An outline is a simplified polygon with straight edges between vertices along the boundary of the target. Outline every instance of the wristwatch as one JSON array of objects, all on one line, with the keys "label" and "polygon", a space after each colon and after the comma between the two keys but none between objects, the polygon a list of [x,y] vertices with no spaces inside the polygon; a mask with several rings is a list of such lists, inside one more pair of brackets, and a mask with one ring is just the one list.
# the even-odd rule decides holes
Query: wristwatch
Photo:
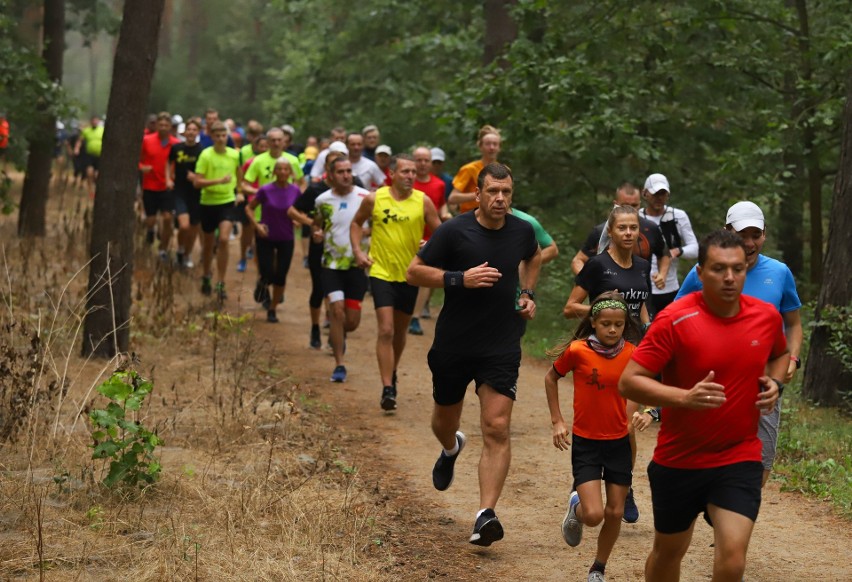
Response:
[{"label": "wristwatch", "polygon": [[791,354],[790,359],[793,361],[795,361],[797,370],[801,368],[801,361],[799,357]]},{"label": "wristwatch", "polygon": [[529,298],[533,301],[535,301],[535,294],[534,290],[530,289],[521,289],[520,293],[521,295],[525,294],[529,296]]}]

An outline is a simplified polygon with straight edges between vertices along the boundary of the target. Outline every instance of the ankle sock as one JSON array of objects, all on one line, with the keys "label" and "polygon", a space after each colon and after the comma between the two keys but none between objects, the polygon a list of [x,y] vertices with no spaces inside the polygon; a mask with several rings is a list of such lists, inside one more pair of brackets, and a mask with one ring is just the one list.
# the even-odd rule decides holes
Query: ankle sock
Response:
[{"label": "ankle sock", "polygon": [[443,449],[444,454],[449,457],[456,455],[459,452],[460,448],[459,443],[457,437],[456,439],[456,443],[453,449]]}]

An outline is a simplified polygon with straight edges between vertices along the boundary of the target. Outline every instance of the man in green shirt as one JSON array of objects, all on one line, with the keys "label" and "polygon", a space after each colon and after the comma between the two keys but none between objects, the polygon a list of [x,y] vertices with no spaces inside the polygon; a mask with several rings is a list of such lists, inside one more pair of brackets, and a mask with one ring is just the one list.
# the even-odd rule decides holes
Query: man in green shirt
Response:
[{"label": "man in green shirt", "polygon": [[220,302],[226,298],[224,279],[227,271],[228,257],[227,248],[231,232],[235,201],[242,202],[243,194],[235,195],[236,186],[242,181],[242,174],[239,162],[239,151],[226,145],[229,137],[225,124],[216,121],[208,131],[214,142],[213,146],[202,151],[197,161],[194,183],[195,187],[201,190],[200,215],[203,234],[202,264],[203,272],[201,292],[208,296],[212,291],[212,260],[216,229],[218,229],[220,250],[217,254],[217,268],[216,293]]},{"label": "man in green shirt", "polygon": [[94,197],[95,190],[95,186],[99,169],[99,160],[101,156],[104,132],[104,127],[100,120],[97,116],[93,116],[90,121],[90,126],[82,130],[81,135],[82,139],[78,141],[74,152],[75,156],[80,154],[81,145],[85,144],[85,148],[86,178],[90,197]]}]

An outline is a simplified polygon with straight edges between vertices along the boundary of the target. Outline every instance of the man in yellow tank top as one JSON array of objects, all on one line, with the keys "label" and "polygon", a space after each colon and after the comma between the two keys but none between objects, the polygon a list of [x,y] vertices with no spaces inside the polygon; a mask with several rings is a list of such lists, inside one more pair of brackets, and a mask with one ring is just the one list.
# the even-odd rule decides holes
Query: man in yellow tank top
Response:
[{"label": "man in yellow tank top", "polygon": [[[368,269],[378,326],[376,351],[383,388],[380,404],[383,410],[396,410],[397,382],[397,368],[405,346],[408,328],[419,288],[407,284],[405,275],[408,266],[420,247],[425,224],[434,232],[441,224],[437,210],[431,200],[420,191],[413,189],[416,167],[413,158],[405,153],[391,158],[390,169],[392,185],[383,187],[364,198],[351,224],[350,235],[357,267]],[[365,234],[364,224],[369,219],[372,225],[370,255],[361,250],[361,241]]]}]

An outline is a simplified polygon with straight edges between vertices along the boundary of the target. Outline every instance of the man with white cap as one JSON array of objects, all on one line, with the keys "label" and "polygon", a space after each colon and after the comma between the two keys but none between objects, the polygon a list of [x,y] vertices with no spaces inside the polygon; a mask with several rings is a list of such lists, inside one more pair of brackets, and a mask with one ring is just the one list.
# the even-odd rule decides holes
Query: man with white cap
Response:
[{"label": "man with white cap", "polygon": [[390,146],[386,145],[380,145],[375,149],[374,156],[374,160],[375,162],[385,175],[385,185],[390,186],[392,182],[390,166],[391,158],[393,154]]},{"label": "man with white cap", "polygon": [[[729,208],[726,218],[726,229],[738,233],[745,243],[747,270],[743,294],[760,299],[773,305],[783,318],[785,333],[790,354],[790,361],[783,382],[789,382],[801,364],[799,358],[803,337],[803,331],[800,313],[801,303],[798,296],[794,277],[786,264],[761,254],[766,238],[766,227],[763,211],[751,201],[740,201]],[[767,481],[775,458],[781,407],[780,398],[772,413],[761,417],[758,434],[763,445],[762,461],[764,469],[763,484]],[[677,300],[689,293],[701,290],[702,286],[694,266],[685,279],[677,295]]]},{"label": "man with white cap", "polygon": [[[651,300],[648,307],[652,317],[675,299],[679,286],[677,275],[677,258],[697,259],[698,255],[698,243],[687,215],[683,210],[668,206],[669,197],[671,192],[667,178],[661,174],[657,173],[649,175],[645,182],[642,194],[647,206],[640,211],[640,216],[658,224],[667,245],[670,250],[671,262],[663,288],[653,285]],[[651,276],[653,280],[658,270],[657,258],[652,256]]]},{"label": "man with white cap", "polygon": [[445,196],[447,199],[453,190],[452,181],[453,177],[448,174],[444,169],[444,165],[446,160],[446,156],[444,150],[438,147],[431,148],[432,162],[432,173],[439,178],[445,183]]},{"label": "man with white cap", "polygon": [[[311,169],[310,177],[310,181],[317,182],[321,182],[325,173],[326,156],[332,151],[341,151],[331,149],[331,145],[338,142],[344,143],[346,136],[346,130],[339,126],[332,129],[329,137],[331,144],[326,148],[320,151]],[[348,155],[348,149],[344,145],[347,157]]]}]

